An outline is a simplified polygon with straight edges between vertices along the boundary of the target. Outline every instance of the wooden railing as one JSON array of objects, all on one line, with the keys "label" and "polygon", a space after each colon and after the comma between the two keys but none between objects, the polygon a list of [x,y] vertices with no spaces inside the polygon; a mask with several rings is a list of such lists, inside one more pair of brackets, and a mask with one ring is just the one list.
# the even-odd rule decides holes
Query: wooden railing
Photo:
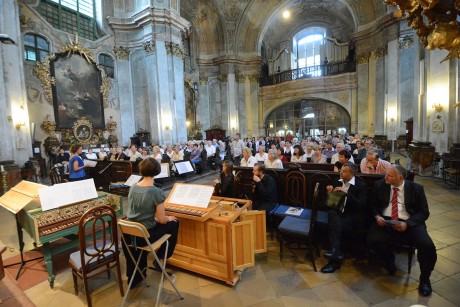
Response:
[{"label": "wooden railing", "polygon": [[356,65],[355,61],[346,61],[340,62],[313,66],[300,68],[281,72],[275,75],[262,77],[260,80],[260,86],[266,86],[278,84],[294,80],[309,78],[313,78],[329,76],[346,73],[352,72],[356,72]]}]

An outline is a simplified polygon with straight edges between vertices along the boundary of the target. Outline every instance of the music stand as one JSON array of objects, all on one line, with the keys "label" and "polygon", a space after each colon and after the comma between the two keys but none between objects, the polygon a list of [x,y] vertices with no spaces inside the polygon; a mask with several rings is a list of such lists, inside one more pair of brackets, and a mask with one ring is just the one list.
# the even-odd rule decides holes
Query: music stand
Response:
[{"label": "music stand", "polygon": [[186,175],[190,173],[195,172],[195,170],[190,161],[186,161],[182,160],[183,161],[174,161],[175,168],[179,175]]},{"label": "music stand", "polygon": [[19,221],[18,215],[21,210],[31,201],[38,196],[38,190],[47,186],[35,183],[26,181],[22,181],[13,187],[3,195],[0,199],[0,206],[6,209],[15,215],[16,222],[18,235],[19,247],[21,260],[15,263],[9,264],[3,267],[8,267],[20,264],[16,277],[16,281],[18,279],[21,271],[25,264],[29,262],[44,258],[44,256],[34,258],[25,260],[23,253],[24,248],[23,235],[22,227]]}]

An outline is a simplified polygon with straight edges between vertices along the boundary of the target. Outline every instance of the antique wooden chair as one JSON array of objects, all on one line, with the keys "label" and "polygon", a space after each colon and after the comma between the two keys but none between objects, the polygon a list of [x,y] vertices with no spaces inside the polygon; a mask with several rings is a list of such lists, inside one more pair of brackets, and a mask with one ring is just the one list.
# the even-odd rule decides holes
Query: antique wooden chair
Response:
[{"label": "antique wooden chair", "polygon": [[75,292],[78,296],[78,290],[77,277],[83,279],[88,306],[92,306],[90,293],[87,280],[106,272],[110,279],[110,270],[115,267],[117,271],[118,282],[121,296],[124,296],[123,283],[122,285],[119,256],[116,211],[107,205],[93,207],[89,209],[81,216],[78,227],[79,243],[79,250],[71,254],[69,261],[72,270]]}]

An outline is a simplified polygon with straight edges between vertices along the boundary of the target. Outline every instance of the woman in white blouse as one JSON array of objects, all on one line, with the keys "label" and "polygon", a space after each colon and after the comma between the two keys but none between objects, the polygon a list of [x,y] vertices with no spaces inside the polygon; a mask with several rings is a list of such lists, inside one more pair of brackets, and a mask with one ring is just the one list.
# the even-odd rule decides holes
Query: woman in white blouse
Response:
[{"label": "woman in white blouse", "polygon": [[294,148],[294,152],[291,158],[290,162],[294,162],[299,163],[306,162],[307,160],[304,153],[303,148],[299,145],[295,145]]},{"label": "woman in white blouse", "polygon": [[256,153],[255,157],[257,161],[262,162],[263,162],[268,159],[268,155],[265,151],[265,146],[263,145],[259,145],[258,148],[258,153]]},{"label": "woman in white blouse", "polygon": [[153,158],[159,162],[160,163],[161,163],[162,157],[161,150],[160,152],[160,147],[158,146],[154,146],[153,148],[153,152],[151,156]]},{"label": "woman in white blouse", "polygon": [[305,153],[305,157],[307,158],[311,158],[314,154],[314,152],[313,147],[314,147],[313,143],[309,143],[311,142],[307,143]]},{"label": "woman in white blouse", "polygon": [[243,150],[243,157],[240,162],[240,166],[248,167],[252,167],[257,163],[257,159],[256,158],[252,156],[252,154],[251,150],[247,147],[246,146]]},{"label": "woman in white blouse", "polygon": [[283,165],[281,161],[281,160],[278,159],[278,156],[277,151],[272,149],[268,153],[268,159],[264,161],[265,167],[268,168],[278,168],[283,169]]}]

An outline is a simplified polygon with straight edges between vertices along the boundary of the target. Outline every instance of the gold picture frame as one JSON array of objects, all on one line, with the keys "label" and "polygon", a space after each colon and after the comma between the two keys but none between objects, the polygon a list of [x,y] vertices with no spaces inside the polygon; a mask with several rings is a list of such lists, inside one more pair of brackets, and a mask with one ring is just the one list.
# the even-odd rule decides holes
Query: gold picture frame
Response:
[{"label": "gold picture frame", "polygon": [[88,119],[84,118],[81,119],[76,121],[74,124],[72,129],[74,137],[78,142],[86,144],[86,143],[90,143],[94,133],[93,125],[92,124]]}]

